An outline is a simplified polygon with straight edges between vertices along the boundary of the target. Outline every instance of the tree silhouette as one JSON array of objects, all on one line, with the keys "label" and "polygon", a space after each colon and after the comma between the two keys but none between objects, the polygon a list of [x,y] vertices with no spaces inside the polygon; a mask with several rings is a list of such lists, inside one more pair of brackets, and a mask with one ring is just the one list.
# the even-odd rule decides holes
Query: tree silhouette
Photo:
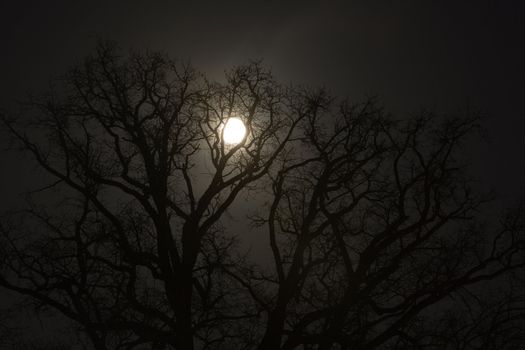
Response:
[{"label": "tree silhouette", "polygon": [[[65,316],[82,330],[95,349],[234,349],[352,349],[428,347],[495,348],[522,340],[521,299],[506,286],[516,282],[512,274],[523,266],[523,215],[519,208],[501,216],[500,225],[476,219],[488,198],[476,194],[464,173],[461,146],[478,126],[478,118],[440,118],[428,113],[399,122],[384,113],[373,99],[356,104],[331,98],[325,91],[279,85],[259,61],[232,69],[223,83],[211,82],[186,64],[178,63],[159,53],[132,53],[126,56],[113,44],[101,43],[94,54],[68,73],[56,90],[27,104],[23,116],[2,118],[15,146],[30,154],[49,177],[49,184],[31,194],[26,211],[2,218],[1,285]],[[229,209],[242,196],[248,196],[260,209],[249,220],[267,245],[256,247],[266,261],[251,259],[239,244],[243,232],[234,232],[228,224]],[[239,144],[225,144],[222,135],[224,122],[231,116],[242,118],[249,132]],[[490,304],[486,295],[499,289],[484,287],[494,279],[506,295]]]}]

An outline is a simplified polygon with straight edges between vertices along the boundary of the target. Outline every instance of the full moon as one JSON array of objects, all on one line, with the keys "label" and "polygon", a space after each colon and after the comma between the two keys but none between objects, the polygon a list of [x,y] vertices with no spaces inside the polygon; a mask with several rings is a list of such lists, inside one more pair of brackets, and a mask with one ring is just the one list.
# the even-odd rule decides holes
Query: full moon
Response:
[{"label": "full moon", "polygon": [[225,143],[230,144],[236,144],[242,141],[244,137],[246,132],[246,128],[244,124],[241,119],[237,118],[229,118],[226,123],[223,130],[223,138]]}]

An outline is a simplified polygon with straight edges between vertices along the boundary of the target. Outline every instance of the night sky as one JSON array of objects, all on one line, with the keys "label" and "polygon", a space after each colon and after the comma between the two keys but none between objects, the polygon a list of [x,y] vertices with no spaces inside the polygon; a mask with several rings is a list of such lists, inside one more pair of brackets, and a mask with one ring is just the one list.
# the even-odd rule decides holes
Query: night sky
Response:
[{"label": "night sky", "polygon": [[[473,175],[480,179],[483,187],[495,189],[506,202],[525,198],[525,136],[525,4],[521,1],[326,1],[174,1],[170,2],[106,1],[4,1],[0,3],[0,108],[5,111],[15,110],[15,100],[23,100],[26,93],[43,91],[51,78],[59,76],[93,50],[97,37],[117,41],[123,48],[162,50],[177,58],[190,61],[200,70],[219,80],[223,71],[252,59],[261,58],[279,81],[327,87],[335,96],[346,96],[357,102],[376,94],[387,111],[399,118],[416,114],[423,109],[445,114],[459,113],[467,109],[477,111],[485,116],[487,143],[473,142],[465,151],[465,156],[471,159]],[[32,186],[31,167],[18,154],[2,152],[0,180],[1,210],[14,208],[20,199],[19,193]]]},{"label": "night sky", "polygon": [[[0,5],[0,31],[2,46],[0,58],[0,105],[4,109],[12,108],[15,100],[23,99],[26,93],[43,91],[52,77],[57,77],[91,51],[98,37],[117,41],[123,48],[163,50],[175,57],[191,61],[200,70],[219,80],[223,71],[248,60],[262,58],[280,81],[327,87],[336,95],[359,101],[370,95],[377,95],[384,107],[398,118],[427,109],[441,113],[456,113],[467,109],[480,111],[485,117],[489,144],[475,144],[467,156],[472,159],[473,172],[487,188],[494,188],[504,197],[516,199],[525,193],[523,181],[525,173],[524,140],[525,114],[523,103],[525,96],[525,7],[520,1],[398,1],[389,3],[377,1],[320,1],[316,2],[250,1],[193,1],[164,3],[119,1],[111,2],[5,2]],[[19,158],[3,154],[0,190],[4,197],[3,208],[10,203],[22,186],[13,186],[13,179],[25,178],[26,169],[11,160]]]}]

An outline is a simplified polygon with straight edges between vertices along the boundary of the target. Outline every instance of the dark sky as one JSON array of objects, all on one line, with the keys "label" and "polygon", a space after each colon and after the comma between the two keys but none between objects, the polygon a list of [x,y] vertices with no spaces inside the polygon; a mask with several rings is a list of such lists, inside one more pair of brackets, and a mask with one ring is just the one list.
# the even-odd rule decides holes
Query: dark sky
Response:
[{"label": "dark sky", "polygon": [[[486,127],[491,143],[473,146],[467,155],[472,159],[474,172],[487,187],[494,187],[505,197],[516,198],[525,195],[525,157],[521,154],[525,147],[525,67],[525,6],[522,1],[282,1],[188,1],[182,2],[120,1],[3,1],[0,5],[0,36],[2,51],[0,58],[0,107],[11,108],[14,100],[23,98],[26,91],[41,91],[51,77],[59,75],[93,49],[96,36],[116,40],[124,47],[161,49],[176,57],[190,59],[199,69],[216,77],[236,63],[242,63],[251,58],[262,58],[281,81],[327,86],[337,95],[347,95],[358,102],[368,95],[378,95],[385,107],[399,117],[416,113],[423,107],[443,113],[452,113],[468,108],[480,110],[487,118]],[[2,154],[0,191],[5,199],[2,207],[8,207],[21,186],[13,186],[13,178],[23,184],[27,170],[17,157]]]},{"label": "dark sky", "polygon": [[[464,152],[472,161],[472,171],[487,188],[495,188],[505,200],[525,198],[525,47],[525,0],[473,1],[350,1],[170,1],[4,1],[0,3],[0,109],[8,110],[29,91],[38,92],[45,88],[50,78],[58,76],[93,50],[96,36],[117,41],[125,48],[144,48],[164,50],[176,58],[191,59],[198,69],[218,78],[223,70],[252,58],[262,58],[280,81],[326,86],[335,94],[359,101],[370,95],[378,95],[386,108],[398,117],[414,114],[424,108],[443,113],[452,113],[469,108],[480,111],[488,117],[485,124],[490,144],[473,144]],[[0,211],[15,207],[21,198],[18,193],[34,183],[33,168],[22,157],[2,152],[0,156]],[[6,141],[0,140],[2,149]]]}]

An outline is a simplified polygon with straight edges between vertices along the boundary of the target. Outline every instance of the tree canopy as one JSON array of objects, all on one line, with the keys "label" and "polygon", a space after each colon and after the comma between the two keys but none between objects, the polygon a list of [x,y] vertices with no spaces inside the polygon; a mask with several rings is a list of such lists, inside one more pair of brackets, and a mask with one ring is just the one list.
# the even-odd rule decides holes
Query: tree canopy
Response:
[{"label": "tree canopy", "polygon": [[[224,81],[212,82],[189,65],[155,52],[125,53],[112,43],[102,43],[85,61],[68,72],[53,91],[26,104],[23,115],[4,114],[2,120],[16,147],[28,153],[49,176],[49,184],[32,194],[26,210],[1,218],[0,285],[66,317],[83,333],[83,339],[96,349],[334,349],[477,348],[496,349],[519,345],[524,340],[520,294],[516,292],[517,274],[524,265],[523,213],[520,207],[504,212],[497,222],[483,220],[483,210],[490,210],[490,197],[476,192],[467,170],[461,147],[479,127],[478,116],[440,117],[428,112],[400,120],[387,114],[374,98],[358,103],[330,96],[326,90],[282,85],[261,62],[251,62],[227,72]],[[247,219],[261,238],[255,248],[265,259],[252,259],[240,242],[243,234],[228,224],[228,216],[237,216],[232,206],[245,196],[259,208]],[[242,119],[248,132],[238,144],[224,143],[223,126],[231,117]]]}]

